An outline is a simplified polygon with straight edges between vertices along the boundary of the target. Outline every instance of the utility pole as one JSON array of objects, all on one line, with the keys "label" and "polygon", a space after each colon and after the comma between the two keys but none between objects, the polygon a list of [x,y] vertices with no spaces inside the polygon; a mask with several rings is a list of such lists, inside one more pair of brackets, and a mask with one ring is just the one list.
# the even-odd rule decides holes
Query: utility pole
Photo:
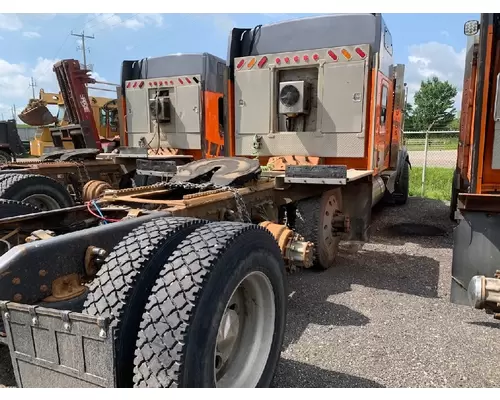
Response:
[{"label": "utility pole", "polygon": [[37,86],[35,82],[33,77],[31,77],[31,82],[29,86],[32,88],[32,93],[33,97],[31,98],[35,99],[35,87]]},{"label": "utility pole", "polygon": [[87,69],[86,54],[85,39],[95,39],[94,35],[90,36],[86,36],[84,33],[84,31],[83,30],[81,34],[74,34],[72,31],[71,34],[73,36],[80,37],[82,42],[82,46],[76,49],[79,50],[81,49],[83,54],[83,63],[84,69]]}]

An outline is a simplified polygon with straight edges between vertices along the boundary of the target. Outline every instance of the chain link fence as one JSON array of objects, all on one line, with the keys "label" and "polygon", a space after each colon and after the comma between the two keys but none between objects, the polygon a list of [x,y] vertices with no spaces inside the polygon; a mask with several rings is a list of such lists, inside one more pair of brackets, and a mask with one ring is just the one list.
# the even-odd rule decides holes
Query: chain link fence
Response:
[{"label": "chain link fence", "polygon": [[451,186],[453,174],[456,164],[459,131],[445,130],[436,130],[434,131],[405,131],[404,136],[405,144],[409,153],[410,160],[412,167],[410,174],[410,195],[415,196],[428,197],[440,200],[450,200],[451,192]]}]

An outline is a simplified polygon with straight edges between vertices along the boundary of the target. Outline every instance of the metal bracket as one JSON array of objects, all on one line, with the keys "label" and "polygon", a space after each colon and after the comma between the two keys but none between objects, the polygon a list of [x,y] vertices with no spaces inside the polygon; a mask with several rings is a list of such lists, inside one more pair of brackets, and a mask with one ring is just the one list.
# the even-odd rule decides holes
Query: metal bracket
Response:
[{"label": "metal bracket", "polygon": [[97,324],[99,328],[101,328],[99,333],[99,337],[103,338],[107,338],[108,334],[109,322],[109,318],[99,317],[97,321]]},{"label": "metal bracket", "polygon": [[61,312],[61,317],[65,331],[70,332],[72,327],[72,325],[69,316],[70,311],[66,310],[62,311]]},{"label": "metal bracket", "polygon": [[36,308],[39,306],[28,306],[28,311],[30,315],[31,319],[31,325],[34,326],[38,326],[39,324],[39,319],[37,314],[36,312]]},{"label": "metal bracket", "polygon": [[284,181],[286,183],[318,184],[333,185],[345,185],[347,182],[347,166],[323,165],[287,165],[286,167]]}]

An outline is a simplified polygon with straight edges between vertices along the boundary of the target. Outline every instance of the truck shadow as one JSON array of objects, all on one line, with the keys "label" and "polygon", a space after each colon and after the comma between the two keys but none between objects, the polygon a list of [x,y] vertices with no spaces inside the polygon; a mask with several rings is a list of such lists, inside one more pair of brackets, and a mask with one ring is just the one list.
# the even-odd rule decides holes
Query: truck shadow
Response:
[{"label": "truck shadow", "polygon": [[284,343],[284,348],[298,341],[309,324],[321,325],[333,330],[335,326],[361,326],[369,324],[370,318],[346,306],[334,303],[329,297],[335,295],[351,291],[353,284],[377,289],[429,298],[438,298],[439,262],[429,257],[373,251],[361,251],[355,254],[348,254],[340,253],[338,257],[337,266],[325,271],[303,270],[289,276],[289,293],[287,327]]},{"label": "truck shadow", "polygon": [[487,321],[489,322],[483,321],[474,321],[472,322],[467,322],[472,325],[473,325],[486,327],[494,329],[500,329],[500,320],[499,322],[493,321]]},{"label": "truck shadow", "polygon": [[442,201],[424,198],[415,197],[411,197],[406,205],[402,206],[390,206],[379,204],[373,208],[372,217],[372,222],[370,228],[370,242],[375,243],[401,246],[407,243],[414,243],[425,248],[452,248],[453,244],[453,228],[457,225],[449,219],[449,207]]},{"label": "truck shadow", "polygon": [[277,371],[271,386],[273,388],[366,388],[378,388],[385,387],[374,381],[347,374],[327,370],[300,362],[281,358]]}]

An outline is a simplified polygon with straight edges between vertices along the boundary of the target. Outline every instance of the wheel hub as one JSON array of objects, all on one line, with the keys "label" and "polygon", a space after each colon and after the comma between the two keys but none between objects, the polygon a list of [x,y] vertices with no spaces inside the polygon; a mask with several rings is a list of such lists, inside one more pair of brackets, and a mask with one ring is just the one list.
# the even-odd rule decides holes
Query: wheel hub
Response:
[{"label": "wheel hub", "polygon": [[240,328],[240,318],[237,312],[234,308],[228,308],[224,314],[218,332],[216,350],[216,354],[215,367],[217,372],[221,371],[229,359],[239,336]]},{"label": "wheel hub", "polygon": [[227,303],[217,331],[214,356],[214,375],[216,387],[256,387],[264,371],[272,344],[276,314],[273,289],[269,280],[263,273],[255,271],[247,275],[239,284]]},{"label": "wheel hub", "polygon": [[48,211],[61,208],[60,207],[56,200],[51,197],[41,193],[29,196],[22,200],[22,202],[30,204],[44,211]]}]

